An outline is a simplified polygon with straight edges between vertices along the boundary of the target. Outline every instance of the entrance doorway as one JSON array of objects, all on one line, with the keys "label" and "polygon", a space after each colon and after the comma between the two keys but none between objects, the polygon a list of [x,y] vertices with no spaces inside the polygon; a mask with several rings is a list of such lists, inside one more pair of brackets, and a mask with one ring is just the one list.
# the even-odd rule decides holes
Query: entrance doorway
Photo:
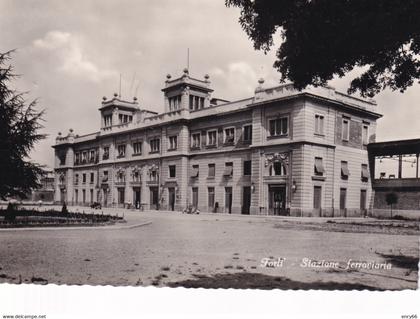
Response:
[{"label": "entrance doorway", "polygon": [[194,208],[198,208],[198,189],[197,187],[193,187],[192,190],[192,205]]},{"label": "entrance doorway", "polygon": [[155,210],[159,209],[159,196],[158,187],[156,186],[151,186],[150,189],[150,209],[154,209]]},{"label": "entrance doorway", "polygon": [[360,195],[360,207],[361,215],[365,217],[366,217],[367,213],[366,204],[367,197],[367,193],[366,190],[361,190]]},{"label": "entrance doorway", "polygon": [[342,216],[346,217],[346,200],[347,190],[345,188],[341,188],[340,191],[340,216]]},{"label": "entrance doorway", "polygon": [[321,211],[321,205],[322,187],[320,186],[314,186],[313,203],[313,212],[314,216],[317,216],[321,217],[322,216]]},{"label": "entrance doorway", "polygon": [[242,214],[250,214],[251,196],[251,188],[250,186],[247,186],[243,187],[242,208]]},{"label": "entrance doorway", "polygon": [[135,208],[138,209],[141,207],[141,191],[140,187],[134,187],[133,190],[133,203]]},{"label": "entrance doorway", "polygon": [[172,211],[174,211],[175,205],[175,189],[174,187],[170,187],[168,188],[169,204],[169,209]]},{"label": "entrance doorway", "polygon": [[232,210],[232,202],[233,198],[232,191],[232,187],[225,187],[225,211],[230,214],[231,214]]},{"label": "entrance doorway", "polygon": [[272,215],[285,215],[287,214],[286,205],[286,189],[285,185],[269,185],[269,214]]}]

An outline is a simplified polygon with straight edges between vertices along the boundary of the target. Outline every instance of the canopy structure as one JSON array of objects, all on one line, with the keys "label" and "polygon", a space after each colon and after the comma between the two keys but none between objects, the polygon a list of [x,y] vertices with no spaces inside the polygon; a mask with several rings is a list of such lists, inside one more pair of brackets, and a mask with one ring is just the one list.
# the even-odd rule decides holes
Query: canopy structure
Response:
[{"label": "canopy structure", "polygon": [[420,151],[420,139],[410,139],[408,140],[399,140],[379,142],[373,143],[369,143],[367,149],[368,147],[369,160],[371,168],[371,172],[374,172],[375,162],[375,158],[380,157],[387,157],[398,156],[398,178],[402,179],[402,170],[403,156],[406,155],[416,156],[416,178],[420,177],[419,176],[419,165],[418,163]]}]

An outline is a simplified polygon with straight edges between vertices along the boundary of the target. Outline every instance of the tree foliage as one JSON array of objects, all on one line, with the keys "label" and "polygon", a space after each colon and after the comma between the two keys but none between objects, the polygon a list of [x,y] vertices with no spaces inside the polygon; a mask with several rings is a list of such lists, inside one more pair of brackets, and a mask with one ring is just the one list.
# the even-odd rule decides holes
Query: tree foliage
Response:
[{"label": "tree foliage", "polygon": [[309,85],[324,85],[336,75],[341,77],[356,67],[364,67],[361,75],[353,79],[350,85],[349,94],[359,91],[361,95],[371,97],[388,87],[402,92],[420,78],[420,1],[416,0],[397,1],[393,0],[378,0],[374,1],[362,0],[226,0],[226,5],[241,8],[240,24],[253,42],[255,48],[267,52],[274,44],[273,37],[279,30],[283,41],[277,51],[277,59],[273,65],[281,74],[281,81],[291,80],[297,89],[301,89]]},{"label": "tree foliage", "polygon": [[387,193],[385,198],[387,203],[387,205],[393,205],[398,203],[398,195],[396,193],[390,192],[392,193]]},{"label": "tree foliage", "polygon": [[43,111],[39,112],[35,110],[36,105],[36,101],[33,101],[27,105],[24,97],[25,93],[20,93],[10,87],[11,81],[17,77],[13,72],[13,67],[8,63],[11,57],[11,51],[4,53],[0,53],[0,198],[4,200],[8,197],[18,196],[23,198],[29,192],[33,189],[39,187],[39,178],[43,174],[43,170],[41,166],[28,160],[29,153],[36,142],[44,138],[44,135],[38,133],[39,129],[43,126],[39,123],[42,119]]}]

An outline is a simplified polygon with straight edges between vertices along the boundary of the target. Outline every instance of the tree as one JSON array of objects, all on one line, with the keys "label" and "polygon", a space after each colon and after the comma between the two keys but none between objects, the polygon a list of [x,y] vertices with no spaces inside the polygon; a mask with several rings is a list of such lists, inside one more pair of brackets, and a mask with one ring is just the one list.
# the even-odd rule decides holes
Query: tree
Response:
[{"label": "tree", "polygon": [[35,110],[36,104],[36,100],[31,102],[27,105],[24,97],[25,93],[20,93],[10,87],[11,81],[17,77],[13,72],[13,68],[8,62],[11,58],[12,51],[4,53],[0,53],[0,197],[3,201],[9,197],[17,196],[22,198],[33,189],[40,186],[39,179],[43,173],[42,166],[28,160],[30,152],[36,142],[46,137],[37,131],[43,127],[40,123],[42,119],[43,111],[38,112]]},{"label": "tree", "polygon": [[392,208],[394,204],[397,204],[398,200],[398,196],[397,194],[392,192],[393,193],[387,193],[386,196],[385,201],[386,199],[387,205],[391,205],[391,219],[392,217]]},{"label": "tree", "polygon": [[362,74],[352,80],[348,92],[352,93],[359,91],[361,95],[371,97],[388,87],[402,92],[420,78],[420,62],[418,58],[420,53],[420,1],[414,0],[397,1],[393,0],[378,0],[374,1],[358,0],[225,0],[226,6],[240,7],[241,11],[239,22],[254,44],[254,48],[267,52],[274,45],[273,36],[279,30],[283,41],[276,53],[277,57],[274,66],[281,74],[281,81],[290,80],[298,90],[310,85],[318,86],[324,85],[335,76],[341,77],[356,67],[362,67]]}]

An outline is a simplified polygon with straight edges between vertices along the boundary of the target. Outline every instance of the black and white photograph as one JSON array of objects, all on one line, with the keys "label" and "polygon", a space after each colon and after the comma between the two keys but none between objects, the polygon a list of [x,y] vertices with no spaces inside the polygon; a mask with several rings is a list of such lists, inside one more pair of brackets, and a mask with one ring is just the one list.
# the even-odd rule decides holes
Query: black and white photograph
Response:
[{"label": "black and white photograph", "polygon": [[[149,291],[194,291],[199,295],[233,288],[232,295],[247,289],[283,294],[291,291],[310,292],[395,292],[418,293],[419,276],[420,168],[420,1],[246,0],[148,0],[26,1],[0,0],[0,291],[22,287],[41,289],[77,286],[80,292],[86,287],[124,288],[131,293]],[[1,318],[54,318],[41,313],[10,313],[0,307]],[[394,318],[416,318],[420,314],[407,309]]]}]

